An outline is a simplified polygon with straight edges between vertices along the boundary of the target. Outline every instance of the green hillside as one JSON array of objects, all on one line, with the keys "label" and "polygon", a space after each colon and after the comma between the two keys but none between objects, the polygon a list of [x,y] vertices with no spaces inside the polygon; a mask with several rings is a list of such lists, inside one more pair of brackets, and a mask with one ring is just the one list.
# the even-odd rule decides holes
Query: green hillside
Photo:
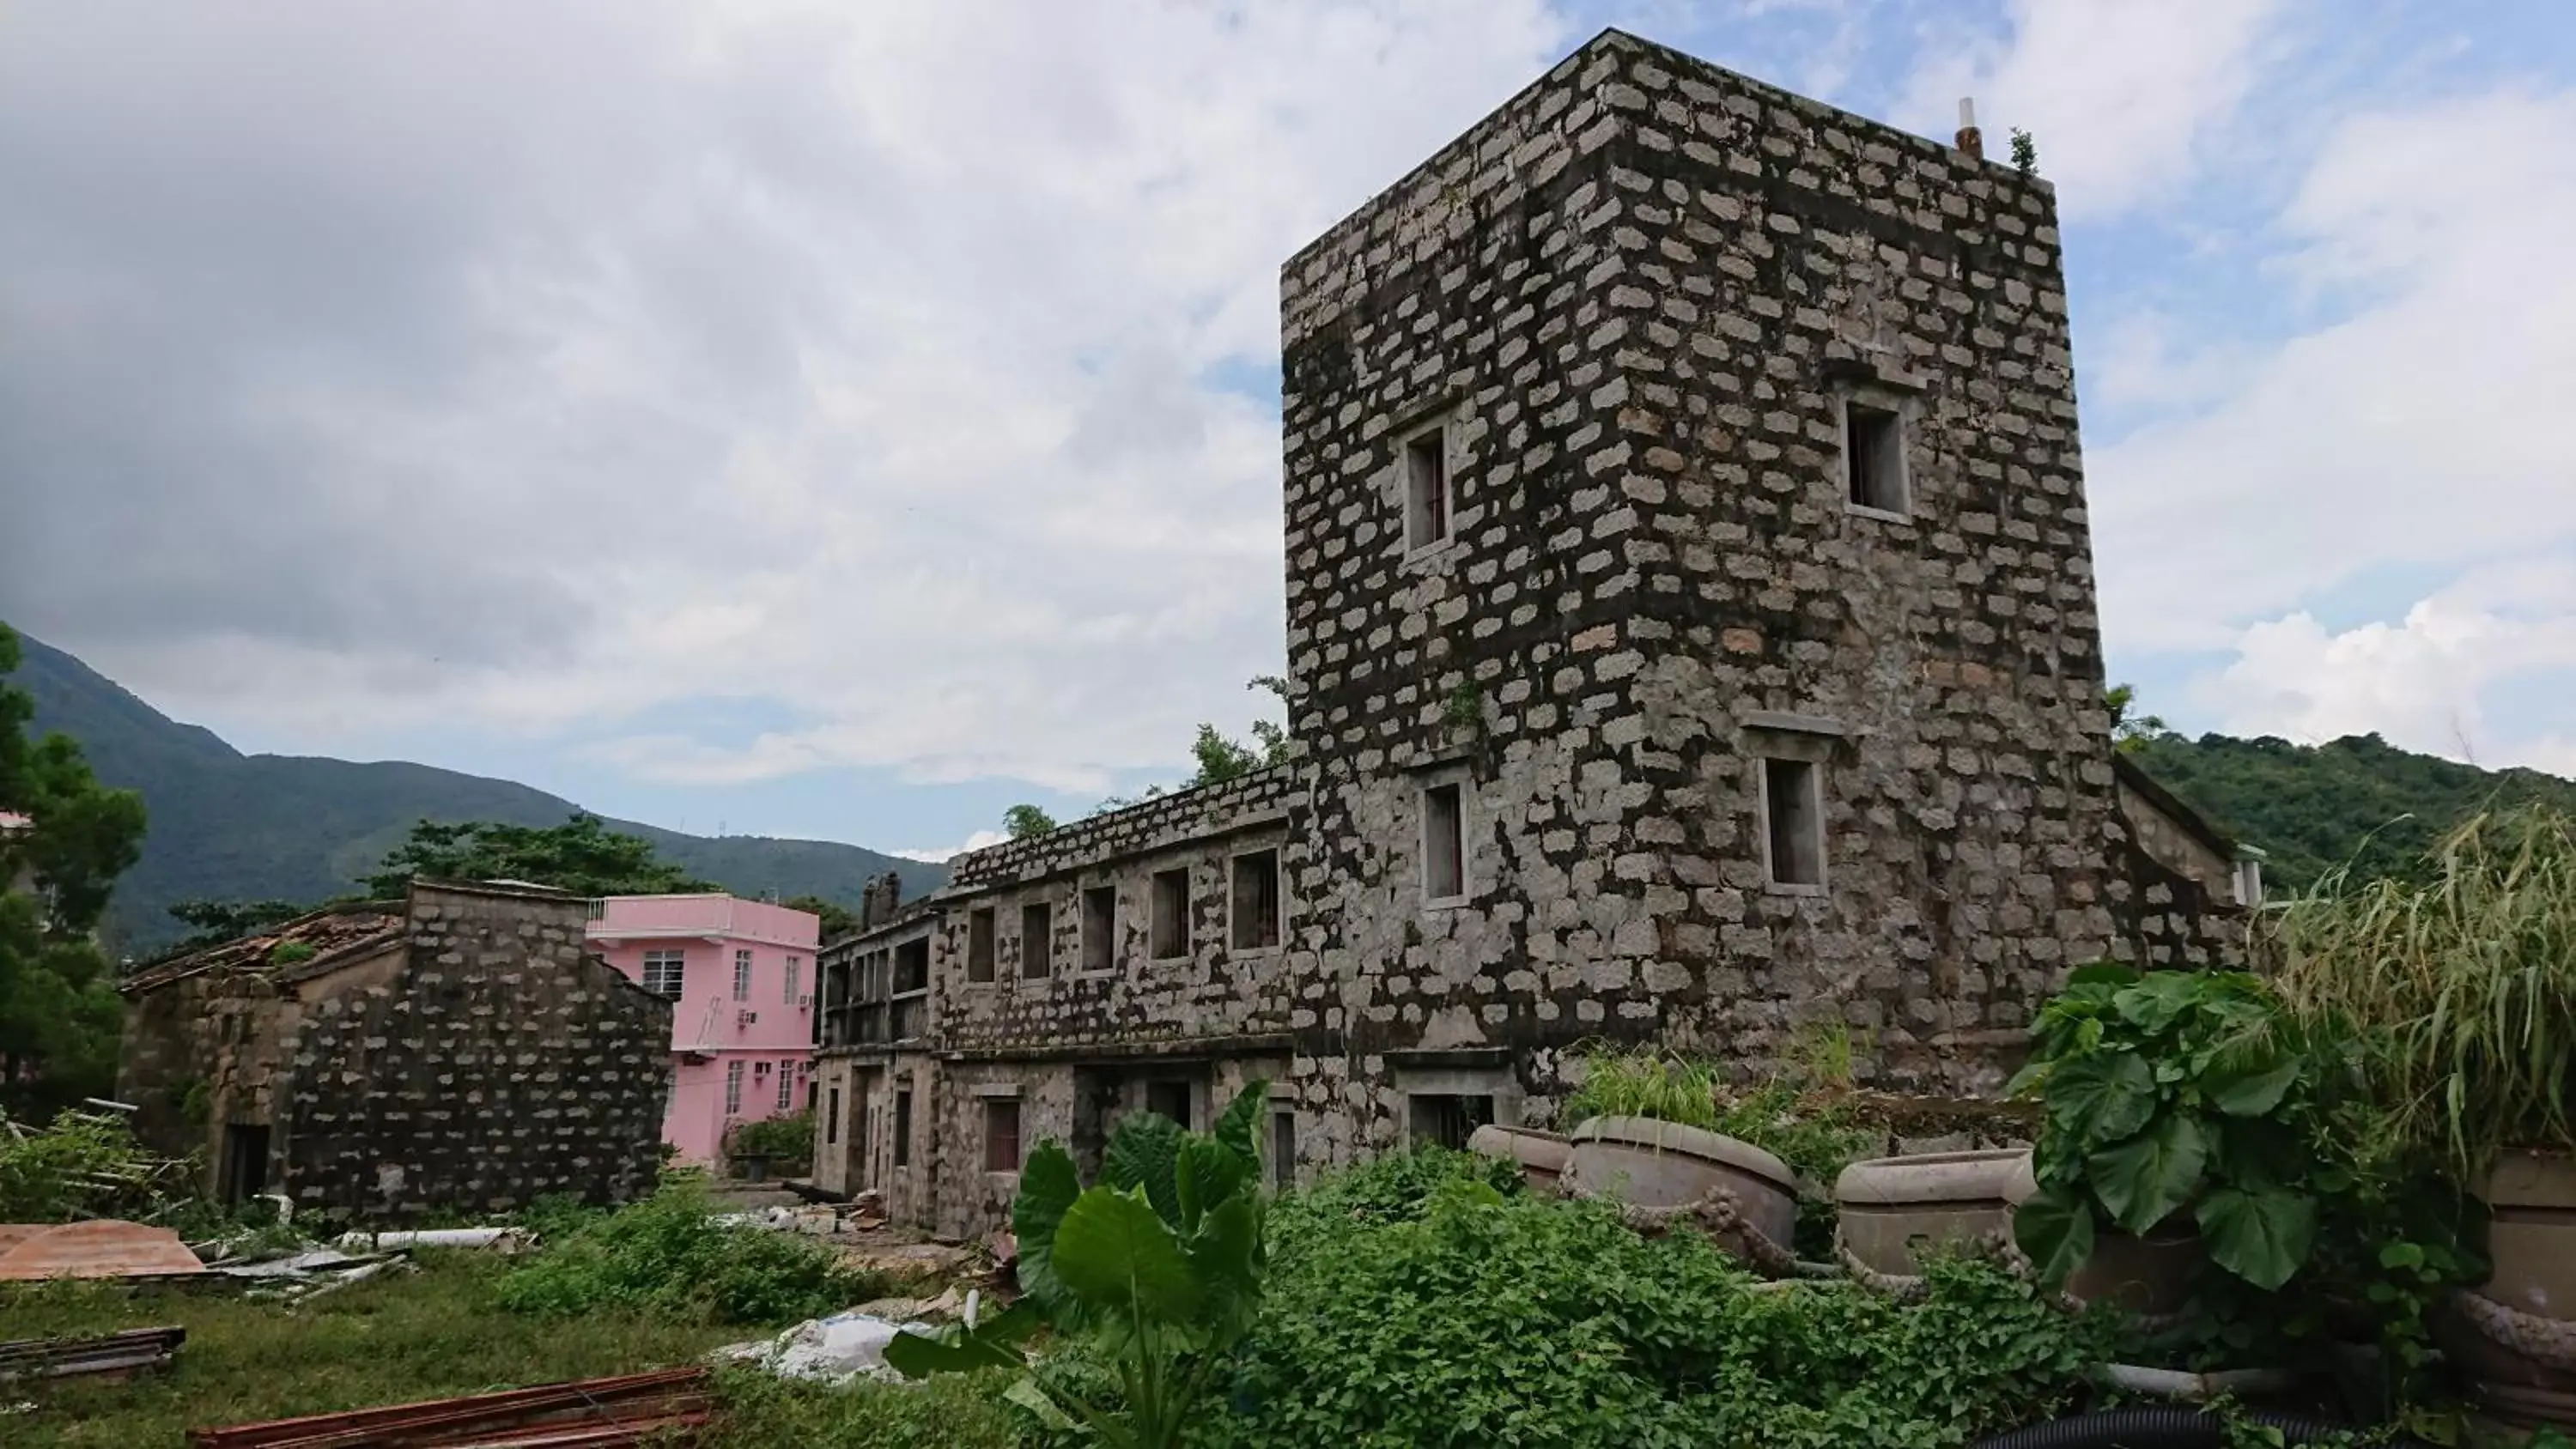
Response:
[{"label": "green hillside", "polygon": [[2267,852],[2266,881],[2287,889],[2305,888],[2331,867],[2351,859],[2358,875],[2414,876],[2424,851],[2448,827],[2484,805],[2545,802],[2576,812],[2576,782],[2528,769],[2493,771],[2396,748],[2374,735],[2350,736],[2319,746],[2300,746],[2275,737],[2242,739],[2212,734],[2193,739],[2163,734],[2136,742],[2135,760],[2161,783],[2240,839]]},{"label": "green hillside", "polygon": [[[10,681],[31,692],[37,732],[59,730],[80,741],[97,776],[107,784],[140,790],[151,819],[141,860],[121,881],[103,927],[116,950],[139,955],[178,939],[186,930],[166,914],[167,905],[192,898],[318,900],[348,891],[421,818],[541,826],[561,823],[576,807],[572,802],[523,785],[402,762],[356,763],[331,759],[241,754],[207,729],[173,721],[71,656],[21,635],[26,660]],[[901,874],[907,898],[925,892],[945,879],[941,868],[839,843],[747,837],[705,838],[614,820],[610,827],[643,836],[688,872],[742,894],[814,895],[856,908],[864,879],[891,869]]]}]

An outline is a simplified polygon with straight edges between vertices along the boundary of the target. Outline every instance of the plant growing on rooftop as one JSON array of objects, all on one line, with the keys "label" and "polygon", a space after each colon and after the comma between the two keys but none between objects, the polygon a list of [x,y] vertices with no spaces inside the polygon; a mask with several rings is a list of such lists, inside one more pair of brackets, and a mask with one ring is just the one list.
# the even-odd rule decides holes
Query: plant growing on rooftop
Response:
[{"label": "plant growing on rooftop", "polygon": [[1013,1216],[1024,1300],[999,1314],[970,1321],[938,1340],[905,1334],[886,1346],[886,1362],[908,1377],[1023,1365],[1023,1344],[1043,1325],[1084,1338],[1098,1352],[1115,1386],[1022,1377],[1007,1394],[1053,1428],[1083,1427],[1113,1449],[1175,1449],[1256,1315],[1267,1267],[1260,1165],[1252,1129],[1269,1093],[1266,1082],[1253,1082],[1236,1098],[1208,1134],[1192,1133],[1156,1113],[1137,1113],[1123,1119],[1104,1151],[1100,1180],[1084,1188],[1070,1154],[1052,1140],[1040,1144],[1023,1167]]}]

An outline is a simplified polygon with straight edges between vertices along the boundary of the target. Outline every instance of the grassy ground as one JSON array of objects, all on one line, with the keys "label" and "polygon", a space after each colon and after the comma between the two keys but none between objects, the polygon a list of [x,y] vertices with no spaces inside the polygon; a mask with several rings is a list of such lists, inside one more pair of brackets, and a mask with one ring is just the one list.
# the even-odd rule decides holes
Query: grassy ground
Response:
[{"label": "grassy ground", "polygon": [[[123,1382],[74,1380],[46,1386],[0,1385],[0,1410],[32,1400],[34,1413],[0,1413],[0,1442],[12,1449],[179,1449],[188,1429],[411,1401],[686,1364],[722,1343],[762,1336],[762,1330],[673,1322],[605,1311],[568,1319],[521,1316],[498,1310],[491,1293],[503,1263],[486,1255],[426,1254],[419,1273],[386,1275],[294,1308],[223,1292],[136,1291],[108,1286],[59,1285],[0,1293],[0,1338],[25,1338],[177,1324],[190,1332],[171,1373]],[[1016,1442],[1009,1419],[987,1386],[953,1379],[926,1391],[894,1385],[839,1392],[785,1387],[744,1375],[726,1380],[724,1420],[709,1449],[802,1449],[806,1446],[1004,1445]]]}]

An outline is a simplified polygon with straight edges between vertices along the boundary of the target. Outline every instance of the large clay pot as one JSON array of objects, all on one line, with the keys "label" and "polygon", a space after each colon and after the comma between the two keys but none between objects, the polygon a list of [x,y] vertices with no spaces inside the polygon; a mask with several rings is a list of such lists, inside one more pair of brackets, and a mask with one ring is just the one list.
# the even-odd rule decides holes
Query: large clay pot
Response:
[{"label": "large clay pot", "polygon": [[[1603,1117],[1587,1120],[1572,1131],[1564,1184],[1580,1196],[1607,1196],[1638,1208],[1677,1208],[1693,1204],[1720,1188],[1732,1196],[1741,1222],[1784,1255],[1790,1250],[1796,1221],[1795,1176],[1777,1157],[1750,1144],[1699,1128],[1639,1117]],[[1720,1239],[1721,1247],[1757,1263],[1763,1255],[1731,1232]]]},{"label": "large clay pot", "polygon": [[1899,1277],[1917,1275],[1927,1250],[1998,1240],[2011,1241],[2013,1209],[2036,1190],[2028,1148],[1899,1156],[1851,1163],[1833,1185],[1838,1217],[1837,1244],[1848,1258],[1875,1273]]},{"label": "large clay pot", "polygon": [[2489,1251],[2494,1270],[2487,1284],[2456,1297],[2442,1324],[2444,1347],[2464,1371],[2483,1410],[2490,1417],[2523,1429],[2547,1425],[2576,1430],[2576,1157],[2529,1153],[2510,1156],[2496,1164],[2478,1193],[2491,1211]]},{"label": "large clay pot", "polygon": [[1488,1124],[1477,1128],[1467,1141],[1468,1151],[1518,1163],[1529,1188],[1548,1190],[1558,1185],[1571,1149],[1567,1136],[1539,1129]]},{"label": "large clay pot", "polygon": [[2116,1230],[2097,1230],[2092,1253],[2067,1281],[2064,1291],[2080,1302],[2106,1301],[2146,1318],[2162,1317],[2181,1312],[2188,1300],[2193,1280],[2206,1258],[2206,1247],[2195,1230],[2166,1226],[2143,1237]]}]

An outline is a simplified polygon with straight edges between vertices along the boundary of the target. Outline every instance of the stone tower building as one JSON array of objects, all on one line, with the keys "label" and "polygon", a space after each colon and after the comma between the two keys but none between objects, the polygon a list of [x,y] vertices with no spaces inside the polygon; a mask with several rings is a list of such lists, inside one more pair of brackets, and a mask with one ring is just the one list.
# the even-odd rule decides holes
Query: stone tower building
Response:
[{"label": "stone tower building", "polygon": [[827,954],[824,1185],[886,1189],[899,1213],[958,1232],[994,1219],[1026,1145],[1051,1134],[1085,1149],[1125,1110],[1205,1117],[1237,1081],[1273,1082],[1272,1154],[1291,1169],[1498,1120],[1549,1120],[1583,1042],[1656,1040],[1766,1071],[1809,1032],[1843,1036],[1879,1085],[1956,1094],[1991,1088],[2064,968],[2105,954],[2164,960],[2225,950],[2224,911],[2202,882],[2142,851],[2107,733],[2057,226],[2048,183],[1608,31],[1291,259],[1281,274],[1291,764],[960,858],[949,887]]}]

